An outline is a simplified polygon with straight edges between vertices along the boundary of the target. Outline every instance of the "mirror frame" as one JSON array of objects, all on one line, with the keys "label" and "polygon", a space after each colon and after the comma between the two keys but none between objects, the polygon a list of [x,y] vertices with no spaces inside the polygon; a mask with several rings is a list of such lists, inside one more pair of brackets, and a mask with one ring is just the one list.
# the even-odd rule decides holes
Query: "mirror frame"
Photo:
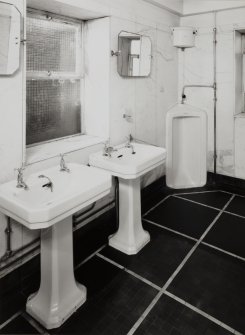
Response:
[{"label": "mirror frame", "polygon": [[[141,78],[149,78],[151,76],[152,72],[152,61],[153,57],[152,54],[152,41],[150,37],[151,36],[144,35],[137,33],[130,32],[125,30],[121,30],[118,35],[118,50],[117,55],[118,53],[117,65],[117,71],[119,75],[123,78],[136,78],[134,79]],[[150,67],[150,71],[148,75],[140,76],[129,76],[120,74],[118,70],[119,66],[119,58],[121,55],[121,51],[119,47],[119,41],[121,32],[122,33],[126,33],[131,34],[137,36],[141,37],[139,38],[145,37],[149,39],[151,43],[150,62],[151,60]]]},{"label": "mirror frame", "polygon": [[[21,38],[22,24],[22,20],[21,22],[22,15],[20,11],[15,4],[10,3],[6,2],[0,1],[0,5],[9,6],[11,13],[14,9],[19,15],[19,21],[16,26],[16,30],[12,30],[11,28],[13,24],[13,15],[11,15],[10,20],[10,24],[9,41],[13,42],[9,44],[8,54],[7,61],[7,68],[6,73],[0,73],[0,77],[9,77],[15,74],[20,68],[21,52],[20,53],[21,47]],[[16,61],[12,63],[13,65],[12,67],[10,66],[11,62],[10,57],[15,57],[16,53],[16,50],[18,50],[18,58],[16,58]],[[10,69],[13,68],[12,70],[8,72],[9,67]]]}]

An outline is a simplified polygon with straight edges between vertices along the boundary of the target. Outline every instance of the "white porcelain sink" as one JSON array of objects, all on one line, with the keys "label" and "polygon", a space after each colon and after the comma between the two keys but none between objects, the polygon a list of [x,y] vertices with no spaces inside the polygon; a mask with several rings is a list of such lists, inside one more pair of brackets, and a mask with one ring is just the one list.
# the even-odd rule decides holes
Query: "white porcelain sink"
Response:
[{"label": "white porcelain sink", "polygon": [[136,254],[150,241],[150,237],[149,233],[143,230],[141,218],[141,197],[140,176],[141,176],[160,165],[164,164],[166,157],[166,150],[158,147],[136,143],[132,143],[132,147],[128,148],[123,145],[115,148],[117,151],[112,152],[111,157],[103,155],[103,152],[91,154],[89,159],[90,165],[106,170],[116,177],[119,177],[119,229],[117,233],[109,238],[109,245],[129,255]]},{"label": "white porcelain sink", "polygon": [[[29,297],[26,307],[27,312],[47,329],[58,328],[86,301],[86,288],[75,281],[73,265],[73,227],[72,214],[105,196],[110,192],[111,184],[111,177],[109,173],[77,164],[69,164],[70,173],[66,172],[61,172],[58,166],[46,170],[30,176],[25,181],[29,188],[28,190],[20,189],[16,188],[16,181],[12,181],[0,186],[0,211],[31,229],[41,229],[41,280],[40,287],[38,292]],[[47,183],[48,179],[44,178],[40,179],[39,175],[44,175],[52,181],[53,185],[53,191],[49,188],[43,186]]]},{"label": "white porcelain sink", "polygon": [[[7,183],[0,186],[0,211],[26,226],[30,229],[36,229],[47,228],[80,210],[93,202],[109,193],[111,185],[111,179],[108,173],[90,168],[89,167],[73,163],[68,165],[72,173],[60,172],[58,166],[48,169],[32,175],[25,180],[29,188],[28,190],[20,189],[16,188],[16,180]],[[50,178],[54,186],[52,193],[50,189],[41,187],[48,181],[37,177],[42,174]]]},{"label": "white porcelain sink", "polygon": [[166,151],[165,149],[149,145],[134,143],[132,143],[134,150],[135,154],[132,154],[132,149],[124,146],[120,146],[116,147],[117,151],[113,152],[110,157],[103,156],[102,152],[95,153],[90,155],[89,161],[91,166],[95,166],[108,171],[113,175],[125,179],[134,179],[139,177],[158,166],[164,163],[166,156]]}]

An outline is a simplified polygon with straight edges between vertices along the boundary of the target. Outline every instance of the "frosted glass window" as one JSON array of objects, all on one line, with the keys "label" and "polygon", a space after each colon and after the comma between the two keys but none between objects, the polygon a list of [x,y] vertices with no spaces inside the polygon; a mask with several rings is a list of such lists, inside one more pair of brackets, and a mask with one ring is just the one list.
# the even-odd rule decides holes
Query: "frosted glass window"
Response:
[{"label": "frosted glass window", "polygon": [[26,129],[26,143],[29,145],[74,135],[81,134],[82,127],[81,122],[81,62],[82,58],[81,45],[81,24],[69,19],[59,19],[51,15],[28,12],[27,25],[27,85],[26,112],[27,116]]}]

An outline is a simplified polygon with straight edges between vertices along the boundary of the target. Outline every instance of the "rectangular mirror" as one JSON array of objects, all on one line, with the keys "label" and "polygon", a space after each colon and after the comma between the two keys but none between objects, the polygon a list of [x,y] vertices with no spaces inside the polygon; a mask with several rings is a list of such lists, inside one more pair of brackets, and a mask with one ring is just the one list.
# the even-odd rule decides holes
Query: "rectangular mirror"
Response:
[{"label": "rectangular mirror", "polygon": [[151,70],[152,50],[151,41],[149,37],[138,34],[122,31],[119,35],[118,46],[119,44],[118,61],[118,72],[121,76],[126,77],[147,77],[151,74]]},{"label": "rectangular mirror", "polygon": [[7,3],[0,2],[0,75],[10,75],[14,73],[19,69],[20,57],[20,45],[21,23],[21,15],[18,9],[14,5]]}]

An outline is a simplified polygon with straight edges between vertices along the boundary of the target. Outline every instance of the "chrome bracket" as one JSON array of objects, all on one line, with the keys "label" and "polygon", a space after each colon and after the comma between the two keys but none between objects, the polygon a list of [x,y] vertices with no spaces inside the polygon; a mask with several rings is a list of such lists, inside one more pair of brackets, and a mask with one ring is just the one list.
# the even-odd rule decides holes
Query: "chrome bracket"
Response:
[{"label": "chrome bracket", "polygon": [[115,51],[111,50],[111,56],[117,56],[117,57],[121,55],[121,51]]}]

